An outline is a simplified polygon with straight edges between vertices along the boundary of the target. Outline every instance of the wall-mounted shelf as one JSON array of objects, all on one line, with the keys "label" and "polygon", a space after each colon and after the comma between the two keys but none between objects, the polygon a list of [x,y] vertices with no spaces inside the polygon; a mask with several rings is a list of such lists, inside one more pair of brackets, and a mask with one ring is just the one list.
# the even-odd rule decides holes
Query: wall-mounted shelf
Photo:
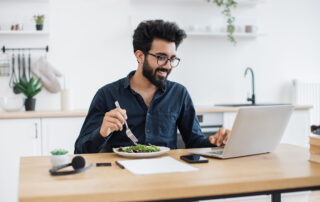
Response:
[{"label": "wall-mounted shelf", "polygon": [[254,5],[264,3],[267,1],[265,0],[237,0],[238,5]]},{"label": "wall-mounted shelf", "polygon": [[[240,6],[243,5],[255,5],[259,4],[264,3],[267,1],[265,0],[236,0],[236,1]],[[161,2],[168,2],[172,3],[173,2],[190,3],[202,3],[206,4],[209,3],[207,0],[162,0]],[[153,3],[156,1],[156,2],[160,2],[158,0],[131,0],[134,4],[134,2]]]},{"label": "wall-mounted shelf", "polygon": [[[191,36],[204,36],[221,37],[226,37],[227,35],[227,33],[219,32],[192,32],[190,31],[186,33],[188,34],[186,35]],[[255,37],[266,35],[263,33],[233,33],[234,37],[245,38],[257,38]]]},{"label": "wall-mounted shelf", "polygon": [[24,31],[26,30],[18,31],[12,31],[8,30],[10,31],[0,31],[0,35],[47,35],[50,33],[47,31]]}]

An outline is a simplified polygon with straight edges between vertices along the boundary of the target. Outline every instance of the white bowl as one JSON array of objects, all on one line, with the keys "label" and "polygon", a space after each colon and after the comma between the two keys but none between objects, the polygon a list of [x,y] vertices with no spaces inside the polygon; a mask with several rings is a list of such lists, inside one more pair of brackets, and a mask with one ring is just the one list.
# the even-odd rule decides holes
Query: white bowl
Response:
[{"label": "white bowl", "polygon": [[10,97],[2,97],[0,100],[0,104],[3,109],[4,110],[10,112],[18,111],[21,110],[24,105],[24,99],[22,97],[18,96],[12,96]]}]

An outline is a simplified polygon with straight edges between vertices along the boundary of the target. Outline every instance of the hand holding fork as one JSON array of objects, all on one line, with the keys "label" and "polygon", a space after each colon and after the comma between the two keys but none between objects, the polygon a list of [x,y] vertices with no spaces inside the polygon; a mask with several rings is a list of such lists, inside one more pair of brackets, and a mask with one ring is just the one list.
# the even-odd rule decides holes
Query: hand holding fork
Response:
[{"label": "hand holding fork", "polygon": [[106,137],[115,131],[122,131],[126,118],[127,120],[126,110],[118,108],[115,108],[105,113],[101,127],[99,132],[102,137]]},{"label": "hand holding fork", "polygon": [[127,119],[126,110],[121,109],[119,104],[117,100],[115,103],[116,107],[115,109],[111,110],[105,114],[102,125],[101,124],[100,132],[101,136],[106,137],[115,131],[122,131],[124,123],[126,126],[126,134],[130,139],[134,143],[138,142],[138,139],[137,139],[129,128],[127,123],[126,120]]},{"label": "hand holding fork", "polygon": [[[127,123],[125,119],[124,121],[126,126],[126,134],[130,139],[134,143],[138,142],[138,139],[137,139],[129,128]],[[120,109],[120,106],[118,101],[115,102],[116,107]]]}]

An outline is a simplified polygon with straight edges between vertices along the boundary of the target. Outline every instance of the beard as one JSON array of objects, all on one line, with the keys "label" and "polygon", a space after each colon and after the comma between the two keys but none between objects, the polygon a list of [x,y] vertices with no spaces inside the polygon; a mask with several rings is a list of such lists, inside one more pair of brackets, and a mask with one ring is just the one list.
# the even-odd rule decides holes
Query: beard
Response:
[{"label": "beard", "polygon": [[[157,67],[154,71],[147,61],[146,59],[143,64],[143,70],[142,72],[145,77],[154,85],[159,88],[164,89],[166,84],[167,78],[171,71],[171,69],[169,70],[161,67]],[[167,73],[167,75],[165,77],[157,75],[158,70],[159,71],[162,71]]]}]

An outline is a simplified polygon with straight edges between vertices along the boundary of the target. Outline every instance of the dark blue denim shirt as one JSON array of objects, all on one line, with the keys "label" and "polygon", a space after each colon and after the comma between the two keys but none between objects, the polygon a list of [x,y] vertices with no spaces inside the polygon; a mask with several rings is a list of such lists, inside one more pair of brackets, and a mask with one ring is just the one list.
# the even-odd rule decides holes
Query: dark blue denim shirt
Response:
[{"label": "dark blue denim shirt", "polygon": [[103,147],[105,152],[111,152],[113,147],[128,146],[133,144],[130,139],[126,136],[124,126],[122,131],[118,131],[111,133],[108,137],[104,138],[99,133],[100,129],[105,113],[115,108],[115,101],[118,100],[121,108],[126,109],[128,119],[127,120],[128,126],[137,138],[139,144],[151,144],[159,146],[165,146],[173,149],[177,149],[177,128],[179,129],[186,147],[186,148],[209,147],[213,146],[202,133],[191,98],[185,87],[175,82],[167,81],[164,89],[158,89],[155,94],[148,109],[141,95],[132,90],[130,86],[129,78],[136,72],[132,71],[128,76],[115,82],[106,85],[98,90],[94,97],[79,136],[75,144],[75,153],[98,153]]}]

